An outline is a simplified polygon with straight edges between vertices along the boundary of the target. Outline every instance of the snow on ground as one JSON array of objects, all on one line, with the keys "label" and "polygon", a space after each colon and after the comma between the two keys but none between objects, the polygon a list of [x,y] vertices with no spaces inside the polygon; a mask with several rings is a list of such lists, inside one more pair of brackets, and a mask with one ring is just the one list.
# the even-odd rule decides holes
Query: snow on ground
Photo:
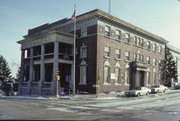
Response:
[{"label": "snow on ground", "polygon": [[57,108],[48,108],[51,110],[56,110],[64,112],[75,113],[78,111],[70,110],[68,108],[60,107],[61,108],[55,107]]},{"label": "snow on ground", "polygon": [[[179,93],[175,93],[172,95],[168,95],[165,93],[160,93],[162,94],[155,94],[153,95],[155,97],[150,98],[150,96],[152,96],[152,95],[149,96],[145,96],[137,98],[132,98],[132,100],[124,101],[119,100],[117,103],[117,101],[112,103],[111,101],[109,102],[101,103],[97,104],[93,104],[87,105],[85,106],[100,107],[113,107],[111,106],[115,107],[121,105],[123,106],[126,105],[130,106],[128,105],[132,104],[136,104],[134,103],[140,104],[144,104],[147,100],[149,103],[149,101],[153,102],[155,101],[160,101],[164,99],[165,98],[167,99],[175,96],[179,97],[180,95]],[[175,92],[170,90],[167,92],[168,93]],[[158,102],[159,105],[160,102]],[[159,96],[162,95],[164,96]]]},{"label": "snow on ground", "polygon": [[53,97],[49,97],[37,96],[4,96],[0,97],[1,98],[9,98],[16,99],[20,98],[27,99],[53,99]]}]

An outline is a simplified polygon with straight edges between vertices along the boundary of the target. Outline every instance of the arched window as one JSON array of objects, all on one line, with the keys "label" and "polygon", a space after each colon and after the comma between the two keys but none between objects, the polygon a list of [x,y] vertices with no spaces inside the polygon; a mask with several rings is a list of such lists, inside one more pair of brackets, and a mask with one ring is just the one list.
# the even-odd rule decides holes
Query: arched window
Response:
[{"label": "arched window", "polygon": [[87,85],[86,84],[86,69],[87,65],[85,61],[83,60],[80,65],[80,83],[79,84]]},{"label": "arched window", "polygon": [[110,63],[107,61],[105,61],[104,66],[104,84],[106,84],[110,83]]},{"label": "arched window", "polygon": [[148,67],[147,72],[147,82],[149,86],[150,84],[150,71]]},{"label": "arched window", "polygon": [[156,84],[156,69],[154,67],[153,72],[153,84]]},{"label": "arched window", "polygon": [[120,84],[121,80],[121,73],[120,64],[117,62],[115,65],[115,83]]},{"label": "arched window", "polygon": [[125,74],[124,72],[125,78],[125,84],[129,84],[129,66],[128,62],[125,66]]}]

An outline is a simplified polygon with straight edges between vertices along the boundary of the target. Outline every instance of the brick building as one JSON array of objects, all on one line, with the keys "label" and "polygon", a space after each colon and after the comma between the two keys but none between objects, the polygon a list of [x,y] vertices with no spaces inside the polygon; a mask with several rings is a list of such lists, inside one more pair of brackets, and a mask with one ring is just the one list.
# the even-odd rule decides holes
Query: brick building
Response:
[{"label": "brick building", "polygon": [[[139,86],[149,86],[153,84],[158,83],[161,78],[161,73],[159,68],[159,64],[165,57],[165,45],[168,41],[158,36],[122,20],[98,9],[85,13],[76,17],[76,60],[76,89],[80,92],[96,93],[118,91],[122,91]],[[59,88],[66,92],[72,90],[73,76],[73,27],[73,21],[66,18],[50,24],[45,24],[36,28],[28,30],[28,34],[24,36],[24,39],[18,42],[21,46],[22,55],[21,60],[23,78],[22,79],[19,88],[20,95],[55,95],[55,83],[56,69],[59,68],[61,78]]]}]

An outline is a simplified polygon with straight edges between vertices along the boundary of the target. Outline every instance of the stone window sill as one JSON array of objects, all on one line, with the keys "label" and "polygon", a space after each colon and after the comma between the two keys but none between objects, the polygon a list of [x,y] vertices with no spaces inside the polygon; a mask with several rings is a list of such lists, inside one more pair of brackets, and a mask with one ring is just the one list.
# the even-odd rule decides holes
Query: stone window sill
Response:
[{"label": "stone window sill", "polygon": [[112,85],[109,83],[103,83],[103,85]]}]

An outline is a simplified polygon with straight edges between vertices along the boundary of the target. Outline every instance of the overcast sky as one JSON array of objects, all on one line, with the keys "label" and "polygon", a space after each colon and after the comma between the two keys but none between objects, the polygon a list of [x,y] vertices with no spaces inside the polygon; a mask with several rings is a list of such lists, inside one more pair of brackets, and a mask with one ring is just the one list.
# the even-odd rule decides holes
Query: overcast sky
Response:
[{"label": "overcast sky", "polygon": [[[14,73],[17,65],[12,63],[20,63],[20,46],[16,42],[23,39],[23,36],[27,34],[28,29],[30,29],[46,23],[51,23],[66,17],[71,17],[73,10],[74,3],[76,3],[76,14],[78,15],[89,11],[97,8],[102,10],[108,13],[108,6],[109,0],[0,0],[0,55],[2,55],[6,58]],[[180,1],[176,0],[111,0],[111,14],[119,18],[137,26],[146,30],[162,37],[168,40],[170,44],[180,49]]]}]

